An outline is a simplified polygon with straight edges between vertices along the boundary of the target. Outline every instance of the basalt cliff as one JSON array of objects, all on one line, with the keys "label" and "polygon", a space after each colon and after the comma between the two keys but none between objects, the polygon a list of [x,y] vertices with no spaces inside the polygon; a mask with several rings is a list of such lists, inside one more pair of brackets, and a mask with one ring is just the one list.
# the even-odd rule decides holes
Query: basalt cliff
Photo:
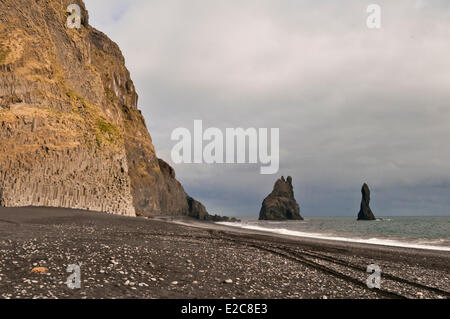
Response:
[{"label": "basalt cliff", "polygon": [[[124,215],[189,215],[208,219],[209,215],[203,205],[188,196],[176,178],[173,168],[157,156],[143,117],[138,108],[138,96],[118,46],[101,32],[90,26],[88,13],[83,2],[75,0],[0,0],[0,207],[32,206],[61,207],[107,212]],[[81,27],[70,29],[65,25],[68,18],[67,8],[72,2],[81,6]]]}]

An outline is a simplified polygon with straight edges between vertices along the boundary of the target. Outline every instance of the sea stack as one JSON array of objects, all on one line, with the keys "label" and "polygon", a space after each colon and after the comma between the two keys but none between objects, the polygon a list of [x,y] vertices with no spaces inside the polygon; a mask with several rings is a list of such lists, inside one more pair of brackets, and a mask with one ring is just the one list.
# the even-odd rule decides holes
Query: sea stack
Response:
[{"label": "sea stack", "polygon": [[274,186],[272,193],[264,199],[260,213],[259,220],[303,220],[300,214],[300,209],[299,205],[295,199],[294,194],[292,183],[292,177],[288,177],[286,181],[283,176],[281,179],[277,180]]},{"label": "sea stack", "polygon": [[362,191],[362,197],[361,206],[360,210],[358,214],[358,220],[376,220],[376,219],[370,207],[370,191],[369,186],[365,183],[362,188],[361,193]]}]

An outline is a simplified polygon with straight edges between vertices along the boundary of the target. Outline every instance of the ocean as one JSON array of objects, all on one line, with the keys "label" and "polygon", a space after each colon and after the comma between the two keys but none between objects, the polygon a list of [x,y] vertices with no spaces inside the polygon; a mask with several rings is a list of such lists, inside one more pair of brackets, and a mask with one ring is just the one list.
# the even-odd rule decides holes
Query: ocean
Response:
[{"label": "ocean", "polygon": [[441,217],[383,217],[376,221],[358,221],[352,217],[305,217],[305,221],[259,221],[254,217],[244,217],[240,223],[217,223],[219,224],[253,230],[265,231],[277,234],[351,242],[402,247],[450,251],[450,216],[445,216]]}]

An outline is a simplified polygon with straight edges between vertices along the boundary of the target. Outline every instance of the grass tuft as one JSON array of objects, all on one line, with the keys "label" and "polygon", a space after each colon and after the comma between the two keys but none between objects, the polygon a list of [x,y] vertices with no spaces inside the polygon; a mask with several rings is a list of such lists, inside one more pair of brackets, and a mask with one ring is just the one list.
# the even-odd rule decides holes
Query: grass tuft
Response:
[{"label": "grass tuft", "polygon": [[5,61],[10,52],[10,50],[9,49],[5,49],[0,46],[0,64],[3,64]]}]

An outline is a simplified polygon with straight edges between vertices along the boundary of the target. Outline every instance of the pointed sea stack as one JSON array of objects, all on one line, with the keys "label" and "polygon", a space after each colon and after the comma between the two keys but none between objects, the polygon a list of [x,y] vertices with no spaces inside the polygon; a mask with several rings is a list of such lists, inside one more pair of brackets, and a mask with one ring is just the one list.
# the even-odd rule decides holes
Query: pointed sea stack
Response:
[{"label": "pointed sea stack", "polygon": [[376,220],[376,219],[370,207],[370,190],[367,184],[365,183],[362,188],[361,193],[362,191],[362,198],[360,211],[358,214],[358,220]]},{"label": "pointed sea stack", "polygon": [[300,214],[300,208],[296,200],[295,200],[292,183],[292,178],[288,177],[286,181],[283,177],[275,182],[274,188],[271,194],[264,199],[260,213],[259,220],[303,220]]}]

